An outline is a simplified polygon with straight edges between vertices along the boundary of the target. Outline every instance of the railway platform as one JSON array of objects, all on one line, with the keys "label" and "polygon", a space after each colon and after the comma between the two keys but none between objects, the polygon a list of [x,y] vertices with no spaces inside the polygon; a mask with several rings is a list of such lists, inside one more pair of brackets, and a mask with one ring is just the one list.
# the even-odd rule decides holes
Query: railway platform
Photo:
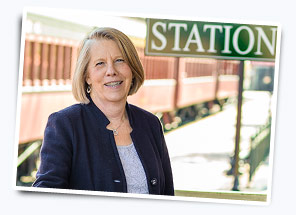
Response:
[{"label": "railway platform", "polygon": [[[176,190],[181,190],[200,191],[204,190],[209,191],[232,191],[234,176],[225,174],[231,169],[230,159],[234,152],[235,143],[236,115],[237,115],[236,106],[236,101],[225,105],[224,110],[197,121],[188,124],[173,131],[166,133],[165,137],[170,155],[172,165],[175,187]],[[243,95],[244,97],[242,111],[242,120],[240,150],[240,157],[243,158],[248,155],[250,148],[250,137],[255,134],[259,127],[265,124],[268,118],[270,110],[272,98],[269,92],[264,92],[246,91]],[[267,160],[261,163],[250,183],[248,181],[248,164],[241,162],[240,166],[239,191],[266,193],[267,189],[270,166]]]}]

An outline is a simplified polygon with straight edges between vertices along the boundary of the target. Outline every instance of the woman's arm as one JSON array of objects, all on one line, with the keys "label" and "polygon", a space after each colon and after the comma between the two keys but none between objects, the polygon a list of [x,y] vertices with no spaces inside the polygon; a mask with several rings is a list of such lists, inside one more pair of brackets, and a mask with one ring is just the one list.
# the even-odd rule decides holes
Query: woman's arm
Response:
[{"label": "woman's arm", "polygon": [[167,146],[165,140],[162,128],[162,126],[159,120],[158,119],[160,130],[160,138],[162,149],[162,155],[161,160],[162,158],[162,164],[165,177],[165,186],[164,195],[174,195],[174,188],[172,172],[171,166],[170,159],[168,152]]},{"label": "woman's arm", "polygon": [[72,125],[70,119],[66,115],[59,113],[54,113],[49,116],[47,125],[45,130],[43,143],[41,148],[40,155],[41,163],[38,171],[36,176],[36,180],[32,186],[36,187],[59,188],[68,188],[69,184],[69,179],[71,171],[72,149],[73,134],[73,130]]}]

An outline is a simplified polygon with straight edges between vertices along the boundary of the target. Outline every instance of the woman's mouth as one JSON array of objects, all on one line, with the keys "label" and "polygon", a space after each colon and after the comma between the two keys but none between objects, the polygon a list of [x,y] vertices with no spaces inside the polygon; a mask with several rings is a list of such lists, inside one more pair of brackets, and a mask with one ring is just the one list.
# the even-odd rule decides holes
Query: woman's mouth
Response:
[{"label": "woman's mouth", "polygon": [[109,82],[105,84],[104,85],[108,87],[116,87],[122,84],[124,82],[122,81],[112,81],[114,82]]}]

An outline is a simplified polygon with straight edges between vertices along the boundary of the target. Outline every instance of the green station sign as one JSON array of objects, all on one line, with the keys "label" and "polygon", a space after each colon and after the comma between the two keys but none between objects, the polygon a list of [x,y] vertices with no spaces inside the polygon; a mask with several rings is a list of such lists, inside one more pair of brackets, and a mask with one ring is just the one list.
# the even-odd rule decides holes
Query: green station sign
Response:
[{"label": "green station sign", "polygon": [[244,24],[211,22],[189,21],[161,19],[147,19],[147,31],[145,53],[147,55],[168,56],[191,57],[205,57],[225,59],[248,60],[273,61],[275,60],[276,52],[276,47],[278,30],[278,26],[256,25]]}]

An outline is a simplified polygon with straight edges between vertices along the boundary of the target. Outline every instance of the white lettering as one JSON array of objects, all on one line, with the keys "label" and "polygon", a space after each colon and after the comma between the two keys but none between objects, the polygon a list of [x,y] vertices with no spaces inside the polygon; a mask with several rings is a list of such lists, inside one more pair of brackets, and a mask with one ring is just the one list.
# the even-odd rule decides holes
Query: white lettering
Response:
[{"label": "white lettering", "polygon": [[[242,55],[246,55],[247,54],[251,51],[253,47],[255,42],[254,35],[254,34],[251,29],[247,26],[242,26],[238,28],[237,28],[235,32],[234,31],[233,40],[233,46],[236,52]],[[239,35],[242,30],[246,30],[248,32],[249,36],[249,44],[246,50],[245,51],[241,51],[239,47],[238,40],[239,42]]]},{"label": "white lettering", "polygon": [[172,50],[176,51],[180,51],[182,49],[179,47],[180,39],[180,30],[182,26],[186,32],[187,30],[187,25],[185,24],[174,23],[170,23],[168,26],[168,30],[171,30],[171,28],[175,27],[175,35],[174,46]]},{"label": "white lettering", "polygon": [[161,46],[156,46],[155,42],[153,41],[155,40],[152,40],[151,49],[159,50],[163,50],[166,46],[167,45],[167,41],[164,35],[160,33],[157,29],[158,26],[162,27],[163,31],[166,32],[166,24],[162,22],[156,22],[152,27],[152,32],[156,38],[160,40],[162,44]]},{"label": "white lettering", "polygon": [[204,25],[204,29],[203,30],[204,32],[208,30],[206,29],[210,29],[210,44],[209,48],[207,52],[214,53],[218,52],[217,51],[216,49],[215,51],[215,36],[216,30],[220,30],[218,31],[222,32],[222,26],[220,25]]},{"label": "white lettering", "polygon": [[[189,49],[189,45],[192,43],[196,43],[197,47],[196,51],[199,52],[205,52],[205,51],[202,45],[198,29],[196,24],[194,24],[191,31],[186,43],[185,47],[184,47],[183,51],[190,51]],[[195,39],[192,38],[195,37]]]},{"label": "white lettering", "polygon": [[229,48],[230,36],[230,28],[231,30],[233,26],[229,26],[225,25],[224,27],[225,31],[224,48],[221,52],[223,53],[227,53],[228,54],[232,53]]},{"label": "white lettering", "polygon": [[272,56],[274,56],[275,43],[276,29],[277,28],[271,28],[272,32],[272,42],[269,41],[265,33],[261,27],[254,27],[257,29],[258,33],[258,34],[257,51],[253,54],[258,55],[263,55],[263,53],[261,51],[261,39],[263,40],[268,49]]}]

